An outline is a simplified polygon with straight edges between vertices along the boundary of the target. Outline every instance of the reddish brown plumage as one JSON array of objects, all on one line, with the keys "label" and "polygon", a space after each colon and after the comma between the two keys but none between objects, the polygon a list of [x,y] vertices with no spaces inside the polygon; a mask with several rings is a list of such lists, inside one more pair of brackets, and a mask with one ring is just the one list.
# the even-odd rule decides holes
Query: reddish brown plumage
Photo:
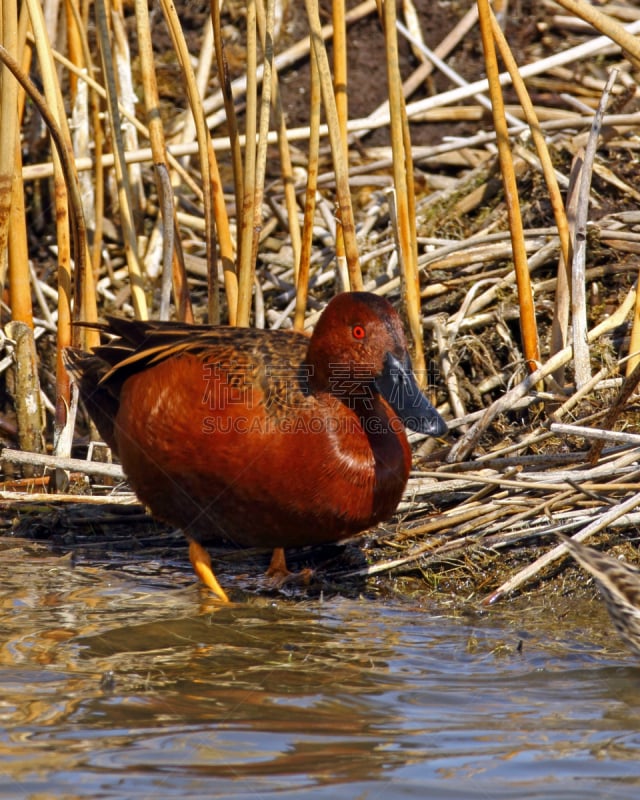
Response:
[{"label": "reddish brown plumage", "polygon": [[[444,433],[444,423],[422,395],[412,394],[405,340],[398,316],[387,301],[364,292],[336,296],[322,315],[311,339],[299,333],[128,321],[112,318],[103,329],[119,336],[115,343],[97,348],[92,355],[68,350],[67,363],[80,384],[81,396],[106,441],[118,455],[136,493],[157,517],[183,528],[188,537],[200,542],[223,539],[239,546],[291,547],[335,541],[363,530],[393,514],[407,481],[412,458],[403,425],[397,415],[414,416],[414,427],[436,434]],[[383,393],[394,403],[393,392],[410,397],[414,408],[395,410]]]}]

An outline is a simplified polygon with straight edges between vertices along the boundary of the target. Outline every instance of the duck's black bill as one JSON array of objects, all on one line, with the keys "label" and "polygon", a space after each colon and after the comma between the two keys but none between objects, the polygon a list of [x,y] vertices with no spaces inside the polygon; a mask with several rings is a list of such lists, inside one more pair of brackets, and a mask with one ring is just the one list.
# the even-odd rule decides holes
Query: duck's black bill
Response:
[{"label": "duck's black bill", "polygon": [[413,431],[434,436],[442,436],[448,431],[447,426],[443,418],[427,399],[419,387],[412,369],[411,360],[407,353],[401,361],[391,353],[387,352],[382,373],[376,379],[375,384],[377,389],[394,410],[405,426]]}]

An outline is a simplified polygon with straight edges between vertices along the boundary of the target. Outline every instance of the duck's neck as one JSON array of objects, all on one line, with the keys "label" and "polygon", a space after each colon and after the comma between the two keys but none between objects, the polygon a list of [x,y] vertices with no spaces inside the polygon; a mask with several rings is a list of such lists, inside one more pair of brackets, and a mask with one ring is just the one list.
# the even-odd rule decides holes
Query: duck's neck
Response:
[{"label": "duck's neck", "polygon": [[375,410],[372,402],[377,393],[368,366],[361,367],[357,364],[335,360],[329,358],[317,359],[308,358],[304,365],[310,391],[317,394],[325,393],[331,395],[361,416],[365,416]]},{"label": "duck's neck", "polygon": [[358,409],[362,427],[368,440],[375,461],[375,507],[380,519],[388,518],[394,512],[406,485],[411,467],[411,451],[403,425],[390,407],[379,395],[375,395],[372,406]]}]

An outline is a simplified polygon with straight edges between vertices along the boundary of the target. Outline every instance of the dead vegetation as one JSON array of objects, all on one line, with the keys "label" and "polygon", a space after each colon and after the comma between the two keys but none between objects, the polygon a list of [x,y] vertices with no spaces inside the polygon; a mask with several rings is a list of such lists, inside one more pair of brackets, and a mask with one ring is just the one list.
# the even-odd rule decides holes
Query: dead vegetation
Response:
[{"label": "dead vegetation", "polygon": [[[224,4],[219,24],[234,98],[222,91],[213,37],[203,32],[210,7],[189,3],[176,21],[163,3],[151,9],[153,55],[144,55],[144,14],[114,3],[108,18],[93,28],[103,3],[81,10],[90,51],[110,41],[117,84],[110,88],[104,53],[82,115],[76,116],[82,82],[63,57],[80,64],[57,27],[47,36],[74,133],[89,132],[83,149],[76,137],[73,162],[78,187],[85,187],[86,241],[61,241],[60,195],[52,190],[51,152],[34,106],[20,112],[24,186],[23,249],[15,241],[19,225],[6,209],[0,227],[10,238],[8,284],[2,318],[34,328],[37,360],[14,328],[4,329],[2,430],[4,481],[0,498],[6,532],[33,535],[82,552],[102,541],[107,550],[149,553],[175,546],[175,538],[127,506],[134,499],[119,487],[118,472],[71,457],[67,386],[55,353],[72,339],[71,314],[89,319],[97,312],[168,314],[182,317],[271,327],[312,326],[326,300],[339,289],[362,285],[401,305],[420,361],[433,397],[453,429],[446,443],[414,440],[416,464],[396,520],[365,538],[366,565],[350,551],[324,563],[327,579],[341,582],[393,576],[399,588],[408,576],[431,590],[458,588],[466,598],[493,600],[553,575],[563,554],[555,532],[605,537],[607,544],[634,536],[640,517],[640,438],[638,431],[638,320],[636,286],[640,247],[639,11],[631,0],[600,6],[601,20],[582,2],[523,3],[506,5],[504,20],[480,16],[497,46],[500,68],[508,56],[500,44],[503,28],[527,90],[506,85],[504,115],[495,117],[498,80],[487,82],[476,5],[437,6],[443,18],[434,23],[428,2],[415,2],[417,28],[406,8],[399,18],[399,72],[405,85],[408,127],[402,132],[403,105],[387,82],[383,29],[373,1],[353,6],[345,23],[347,63],[357,61],[344,108],[338,92],[333,129],[316,128],[309,98],[315,94],[307,35],[314,11],[276,3],[283,19],[250,21],[255,5]],[[253,76],[261,77],[261,30],[270,25],[275,44],[273,91],[261,101],[273,110],[268,137]],[[128,84],[147,99],[155,77],[163,114],[145,120],[144,103],[131,104],[123,91]],[[19,408],[41,396],[48,422],[26,422]],[[86,451],[87,424],[81,417],[74,454]],[[258,141],[250,169],[241,132]],[[392,113],[370,100],[383,83]],[[244,217],[236,215],[246,191],[255,203]],[[117,154],[118,129],[126,132],[126,160]],[[6,119],[8,76],[2,73],[2,120]],[[91,495],[92,510],[75,505],[78,493]],[[445,58],[461,78],[431,66]],[[2,175],[14,175],[16,161],[0,165]],[[403,136],[412,140],[411,161],[402,148]],[[95,508],[100,502],[122,504],[121,510]],[[72,235],[78,216],[68,200]],[[42,49],[34,72],[45,72]],[[339,46],[329,52],[340,70]],[[74,312],[67,281],[73,273]],[[348,160],[340,143],[348,130]],[[214,193],[217,173],[225,192]],[[197,120],[183,111],[187,100]]]}]

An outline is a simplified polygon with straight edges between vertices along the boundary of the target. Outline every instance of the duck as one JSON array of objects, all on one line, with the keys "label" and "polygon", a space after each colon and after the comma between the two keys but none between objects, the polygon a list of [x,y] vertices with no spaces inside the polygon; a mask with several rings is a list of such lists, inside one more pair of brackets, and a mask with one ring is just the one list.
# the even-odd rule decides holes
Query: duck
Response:
[{"label": "duck", "polygon": [[197,576],[222,602],[230,602],[213,571],[206,544],[225,543],[237,548],[260,547],[274,550],[270,571],[286,571],[285,549],[341,542],[393,516],[405,488],[413,460],[406,429],[438,438],[447,432],[447,423],[417,385],[400,316],[388,300],[369,292],[343,292],[330,299],[311,333],[189,324],[171,321],[142,321],[110,316],[96,326],[111,339],[89,351],[66,347],[63,360],[101,437],[119,459],[133,491],[156,519],[182,529],[187,539],[190,559]]}]

